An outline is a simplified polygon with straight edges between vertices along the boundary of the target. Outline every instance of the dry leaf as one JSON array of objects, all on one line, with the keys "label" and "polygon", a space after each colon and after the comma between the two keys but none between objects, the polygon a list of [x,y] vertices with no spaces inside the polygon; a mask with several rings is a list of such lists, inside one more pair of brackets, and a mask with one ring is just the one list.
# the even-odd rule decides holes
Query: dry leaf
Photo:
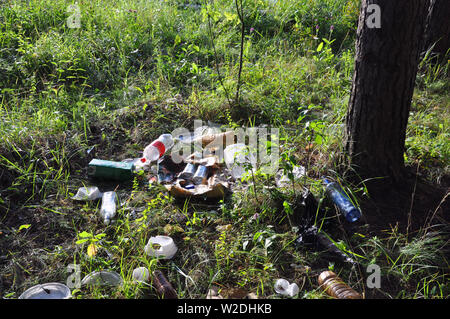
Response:
[{"label": "dry leaf", "polygon": [[87,251],[87,253],[89,257],[92,257],[96,255],[98,251],[98,247],[94,244],[92,243],[88,246]]},{"label": "dry leaf", "polygon": [[228,225],[220,225],[216,226],[216,229],[218,232],[229,231],[232,229],[232,225],[230,224],[226,224]]},{"label": "dry leaf", "polygon": [[169,235],[171,235],[177,233],[183,233],[184,231],[184,229],[178,225],[174,225],[168,224],[164,227],[164,232]]},{"label": "dry leaf", "polygon": [[226,288],[222,290],[223,296],[226,299],[243,299],[248,293],[248,291],[242,288]]}]

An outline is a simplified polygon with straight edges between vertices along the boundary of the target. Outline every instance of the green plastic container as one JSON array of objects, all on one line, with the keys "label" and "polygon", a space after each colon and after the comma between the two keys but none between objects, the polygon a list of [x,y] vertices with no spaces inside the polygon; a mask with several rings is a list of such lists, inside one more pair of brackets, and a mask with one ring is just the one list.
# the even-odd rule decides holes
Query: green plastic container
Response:
[{"label": "green plastic container", "polygon": [[93,159],[89,164],[88,171],[88,175],[93,178],[96,178],[108,180],[124,181],[129,180],[133,178],[134,164],[125,162],[117,162],[105,160]]}]

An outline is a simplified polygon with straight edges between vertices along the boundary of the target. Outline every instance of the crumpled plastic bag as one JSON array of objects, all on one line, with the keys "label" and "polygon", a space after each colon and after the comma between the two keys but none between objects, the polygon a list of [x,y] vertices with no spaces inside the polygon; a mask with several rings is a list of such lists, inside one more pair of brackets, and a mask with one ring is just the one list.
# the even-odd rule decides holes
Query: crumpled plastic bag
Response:
[{"label": "crumpled plastic bag", "polygon": [[90,186],[88,187],[80,187],[77,192],[72,198],[74,200],[85,201],[89,201],[98,199],[102,198],[103,194],[99,191],[98,187],[94,186]]},{"label": "crumpled plastic bag", "polygon": [[300,232],[299,236],[296,240],[296,245],[301,247],[302,246],[311,247],[317,251],[325,249],[328,253],[327,258],[332,259],[336,261],[353,265],[355,265],[359,263],[353,259],[345,253],[341,251],[329,237],[324,232],[320,230],[315,226],[310,226],[312,227],[307,228]]},{"label": "crumpled plastic bag", "polygon": [[299,293],[299,286],[295,283],[290,283],[285,279],[280,278],[279,280],[278,278],[274,286],[274,288],[275,292],[279,294],[292,297]]},{"label": "crumpled plastic bag", "polygon": [[[289,178],[287,174],[284,174],[283,170],[279,170],[275,176],[276,185],[279,187],[290,187],[292,186],[292,182]],[[301,166],[294,166],[292,171],[293,177],[294,180],[299,179],[304,176],[305,176],[306,172],[305,167]]]}]

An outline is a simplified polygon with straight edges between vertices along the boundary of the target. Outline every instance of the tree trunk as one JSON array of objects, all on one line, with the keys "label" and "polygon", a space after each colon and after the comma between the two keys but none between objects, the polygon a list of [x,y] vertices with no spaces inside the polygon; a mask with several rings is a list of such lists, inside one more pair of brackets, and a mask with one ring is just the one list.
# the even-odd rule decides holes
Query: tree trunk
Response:
[{"label": "tree trunk", "polygon": [[424,51],[428,50],[431,46],[435,45],[432,51],[439,54],[443,57],[447,52],[450,48],[450,0],[430,0],[426,25],[425,38],[425,45],[423,49]]},{"label": "tree trunk", "polygon": [[[406,130],[417,70],[420,52],[423,44],[423,36],[428,0],[363,0],[357,33],[355,69],[346,122],[346,128],[345,149],[351,166],[359,176],[366,178],[377,177],[391,177],[396,183],[405,178],[404,160],[405,140]],[[366,22],[371,19],[372,13],[367,10],[369,5],[378,5],[381,10],[381,24],[379,28],[374,27]]]}]

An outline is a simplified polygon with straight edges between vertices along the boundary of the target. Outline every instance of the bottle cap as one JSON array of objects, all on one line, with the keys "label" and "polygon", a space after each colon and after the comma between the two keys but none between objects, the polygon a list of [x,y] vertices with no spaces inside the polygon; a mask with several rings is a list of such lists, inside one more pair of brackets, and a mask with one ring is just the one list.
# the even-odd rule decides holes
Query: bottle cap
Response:
[{"label": "bottle cap", "polygon": [[345,217],[350,222],[355,222],[360,218],[361,214],[361,212],[356,208],[354,208],[350,210]]}]

